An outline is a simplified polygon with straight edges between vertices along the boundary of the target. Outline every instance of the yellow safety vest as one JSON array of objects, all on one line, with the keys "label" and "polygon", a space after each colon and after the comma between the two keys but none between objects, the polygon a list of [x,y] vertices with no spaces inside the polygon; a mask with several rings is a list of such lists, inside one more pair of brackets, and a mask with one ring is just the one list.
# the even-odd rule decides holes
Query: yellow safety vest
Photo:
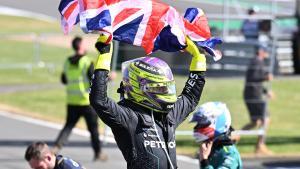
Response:
[{"label": "yellow safety vest", "polygon": [[90,104],[89,99],[89,92],[90,84],[87,72],[92,62],[87,56],[83,56],[79,61],[78,65],[72,64],[70,63],[69,58],[65,63],[64,68],[64,72],[66,76],[67,82],[67,87],[66,85],[67,91],[67,103],[70,105],[88,105]]}]

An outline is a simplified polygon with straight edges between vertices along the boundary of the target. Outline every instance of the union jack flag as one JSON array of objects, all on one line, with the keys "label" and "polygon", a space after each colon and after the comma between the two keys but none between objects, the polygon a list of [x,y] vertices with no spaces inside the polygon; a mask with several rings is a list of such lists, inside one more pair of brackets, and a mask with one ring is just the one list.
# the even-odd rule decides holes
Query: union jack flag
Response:
[{"label": "union jack flag", "polygon": [[66,34],[70,32],[72,30],[73,26],[79,22],[79,7],[78,0],[62,0],[59,5],[58,10],[60,11],[61,17],[61,23],[63,30],[64,33]]},{"label": "union jack flag", "polygon": [[[210,31],[206,17],[203,11],[197,8],[188,8],[184,17],[179,14],[176,9],[166,4],[151,0],[62,0],[60,4],[59,10],[62,16],[62,23],[65,33],[70,32],[73,25],[77,23],[79,19],[81,29],[86,33],[94,33],[105,32],[110,34],[113,39],[119,41],[143,47],[148,55],[149,54],[157,50],[161,50],[169,52],[173,52],[181,50],[186,47],[186,37],[188,37],[206,50],[214,56],[218,55],[214,50],[215,44],[220,43],[220,39],[211,38]],[[70,15],[68,11],[72,11],[72,17],[68,17]]]}]

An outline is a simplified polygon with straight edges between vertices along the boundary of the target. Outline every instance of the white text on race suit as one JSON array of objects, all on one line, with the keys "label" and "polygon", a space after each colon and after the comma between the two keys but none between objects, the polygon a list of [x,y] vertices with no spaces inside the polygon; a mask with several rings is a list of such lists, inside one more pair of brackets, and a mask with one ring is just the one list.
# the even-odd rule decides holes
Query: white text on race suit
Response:
[{"label": "white text on race suit", "polygon": [[[155,141],[151,141],[145,140],[144,142],[144,146],[146,147],[150,146],[152,148],[166,148],[165,142]],[[168,148],[175,148],[176,146],[176,145],[175,141],[171,141],[173,142],[168,142]]]},{"label": "white text on race suit", "polygon": [[190,93],[192,89],[195,85],[196,84],[196,80],[199,78],[197,74],[193,73],[190,73],[189,78],[188,82],[187,80],[187,85],[185,87],[187,92]]}]

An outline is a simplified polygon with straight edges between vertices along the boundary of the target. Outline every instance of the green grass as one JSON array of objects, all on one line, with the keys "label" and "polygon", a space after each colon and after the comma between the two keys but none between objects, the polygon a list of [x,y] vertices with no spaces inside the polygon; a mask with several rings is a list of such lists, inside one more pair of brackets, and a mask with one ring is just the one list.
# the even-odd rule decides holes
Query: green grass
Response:
[{"label": "green grass", "polygon": [[[237,127],[241,127],[241,122],[246,122],[248,117],[246,113],[246,109],[244,105],[242,100],[243,80],[239,79],[219,79],[213,78],[215,79],[208,79],[205,86],[200,102],[200,104],[205,102],[212,101],[226,101],[226,103],[231,111],[233,117],[238,117],[238,120],[233,119],[233,125]],[[183,130],[190,129],[191,129],[192,124],[188,124],[186,120],[183,125],[179,128]],[[178,83],[185,80],[183,76],[183,79],[178,80],[177,84],[181,84],[183,83]],[[178,86],[178,88],[182,88],[182,86]]]},{"label": "green grass", "polygon": [[[48,69],[43,69],[35,68],[34,67],[32,73],[30,68],[18,69],[4,69],[0,71],[0,84],[17,84],[40,83],[53,83],[58,82],[57,78],[62,67],[63,60],[65,60],[67,56],[71,54],[71,50],[63,48],[56,47],[44,45],[41,45],[41,54],[40,52],[41,61],[45,61],[48,64],[55,64],[55,71],[50,74]],[[17,64],[33,64],[35,60],[33,53],[33,44],[30,42],[20,42],[12,40],[0,40],[0,55],[1,53],[0,61],[1,65],[6,66]]]},{"label": "green grass", "polygon": [[21,85],[35,84],[54,83],[58,83],[59,81],[58,77],[59,75],[59,71],[51,72],[45,69],[33,69],[32,73],[30,70],[23,69],[19,69],[13,70],[15,69],[10,69],[8,70],[0,70],[0,85]]},{"label": "green grass", "polygon": [[[300,91],[300,78],[279,78],[272,83],[272,87],[277,97],[270,102],[271,124],[268,134],[267,142],[273,152],[280,153],[296,153],[300,152],[299,131],[296,129],[300,128],[300,118],[299,114],[300,106],[300,96],[297,91]],[[34,91],[26,91],[10,93],[0,93],[0,103],[7,104],[29,112],[29,115],[62,123],[65,117],[65,93],[64,88],[47,89]],[[3,69],[0,70],[0,85],[49,84],[59,84],[59,76],[62,69],[63,62],[72,52],[72,50],[41,44],[41,60],[47,63],[52,63],[56,66],[53,72],[47,69],[33,68],[31,72],[26,69],[11,69],[7,70]],[[208,78],[200,103],[211,101],[223,101],[227,104],[232,114],[233,122],[233,126],[238,129],[250,120],[242,98],[243,79],[224,79]],[[3,65],[14,63],[31,63],[35,60],[33,53],[33,44],[30,42],[22,42],[11,40],[0,39],[0,63]],[[12,31],[10,33],[29,31],[37,32],[41,33],[45,31],[58,31],[56,27],[58,23],[48,27],[49,23],[33,20],[27,23],[32,24],[31,28],[27,27],[20,29],[20,25],[28,22],[22,21],[28,19],[14,18],[7,18],[0,15],[2,27],[0,33]],[[191,155],[196,151],[197,146],[191,136],[187,137],[179,136],[177,138],[178,152]],[[256,137],[244,137],[238,145],[238,147],[242,153],[253,153]],[[114,86],[110,88],[109,92],[114,99],[118,101],[118,95],[116,92],[120,78],[120,74]],[[183,76],[176,76],[177,86],[178,92],[180,92],[187,77]],[[179,127],[179,130],[191,130],[193,126],[186,121]],[[4,23],[13,21],[12,25]]]},{"label": "green grass", "polygon": [[49,120],[54,120],[59,122],[63,122],[65,115],[65,93],[63,88],[59,88],[39,91],[41,90],[33,91],[24,91],[15,93],[5,94],[1,94],[0,102],[3,103],[15,106],[16,107],[21,108],[32,113],[33,116],[44,117],[51,119]]},{"label": "green grass", "polygon": [[0,30],[0,34],[3,33],[24,33],[33,32],[37,33],[54,32],[61,32],[60,26],[58,23],[54,22],[48,22],[32,19],[27,18],[19,17],[12,16],[0,15],[0,19],[1,21],[0,25],[1,29]]},{"label": "green grass", "polygon": [[[1,51],[0,49],[1,55],[0,62],[3,63],[32,63],[36,61],[36,56],[34,52],[34,43],[29,41],[30,42],[22,42],[14,40],[2,39],[0,39],[0,41]],[[39,60],[49,63],[60,63],[69,55],[71,55],[72,51],[71,49],[56,47],[43,44],[41,44],[39,50],[40,48],[40,58]]]}]

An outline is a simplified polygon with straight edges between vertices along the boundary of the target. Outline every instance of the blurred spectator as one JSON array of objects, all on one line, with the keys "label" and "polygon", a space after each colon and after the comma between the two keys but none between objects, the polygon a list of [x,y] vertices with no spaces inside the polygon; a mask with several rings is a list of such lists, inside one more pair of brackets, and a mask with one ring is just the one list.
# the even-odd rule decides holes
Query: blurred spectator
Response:
[{"label": "blurred spectator", "polygon": [[248,10],[248,12],[249,18],[243,21],[241,31],[247,41],[251,40],[253,41],[258,40],[259,34],[259,23],[257,19],[255,19],[255,16],[256,12],[254,8],[252,8]]},{"label": "blurred spectator", "polygon": [[67,157],[63,157],[62,155],[56,155],[52,152],[50,150],[47,144],[43,142],[35,142],[28,146],[25,153],[25,158],[28,162],[31,168],[34,169],[86,169],[78,163],[71,159]]},{"label": "blurred spectator", "polygon": [[[246,82],[244,92],[244,98],[251,120],[251,122],[243,127],[242,130],[248,130],[257,127],[264,128],[265,132],[269,124],[269,114],[266,107],[266,99],[262,96],[271,96],[272,92],[263,86],[263,81],[270,81],[273,79],[273,75],[267,72],[264,67],[264,60],[269,56],[267,46],[260,45],[257,50],[257,56],[251,61],[246,74]],[[265,144],[265,135],[262,136],[259,136],[258,141],[256,147],[256,153],[265,154],[272,154],[267,148]]]},{"label": "blurred spectator", "polygon": [[200,143],[199,148],[199,153],[200,169],[211,169],[215,168],[222,169],[220,168],[233,169],[242,169],[242,162],[240,154],[235,145],[231,140],[231,132],[234,130],[231,126],[231,115],[225,103],[219,102],[207,102],[198,107],[191,118],[190,122],[195,123],[194,131],[193,135],[197,143]]},{"label": "blurred spectator", "polygon": [[61,78],[62,83],[66,85],[67,91],[67,116],[66,123],[64,127],[60,133],[55,143],[54,151],[57,152],[66,143],[69,136],[72,130],[80,118],[80,117],[84,117],[89,131],[91,135],[91,141],[94,152],[94,160],[106,160],[107,156],[101,152],[101,144],[99,139],[98,124],[98,117],[94,109],[90,106],[89,97],[89,91],[91,78],[94,70],[94,66],[91,60],[86,55],[86,47],[81,37],[75,37],[72,42],[72,46],[75,53],[65,61],[64,68]]}]

